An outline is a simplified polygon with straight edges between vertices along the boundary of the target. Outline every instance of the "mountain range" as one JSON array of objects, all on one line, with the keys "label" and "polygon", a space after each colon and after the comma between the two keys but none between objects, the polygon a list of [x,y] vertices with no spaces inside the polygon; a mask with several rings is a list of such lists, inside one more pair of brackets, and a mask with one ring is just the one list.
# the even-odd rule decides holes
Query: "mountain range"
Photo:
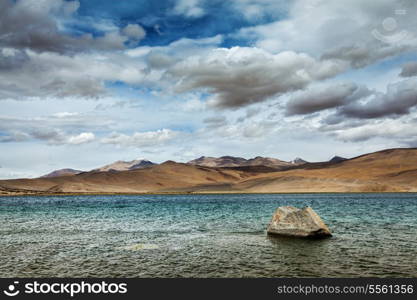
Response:
[{"label": "mountain range", "polygon": [[[0,180],[0,194],[7,195],[32,194],[98,193],[243,193],[281,193],[308,192],[417,192],[417,148],[404,148],[402,149],[390,149],[363,155],[349,159],[335,159],[325,162],[296,164],[267,158],[256,158],[247,160],[240,158],[225,157],[217,158],[208,158],[202,157],[188,163],[179,163],[172,161],[150,165],[144,168],[131,168],[137,164],[131,162],[126,164],[117,163],[117,167],[122,165],[129,170],[114,171],[114,167],[102,168],[106,171],[100,171],[101,168],[72,175],[31,179]],[[256,165],[256,161],[271,165]]]},{"label": "mountain range", "polygon": [[92,170],[93,171],[99,172],[118,171],[126,171],[130,170],[141,169],[153,166],[156,164],[148,160],[142,159],[141,160],[125,161],[117,161],[111,164]]},{"label": "mountain range", "polygon": [[53,171],[52,172],[45,175],[41,176],[41,178],[48,178],[65,176],[69,176],[76,175],[83,172],[84,171],[68,168],[64,168],[66,169],[62,169]]},{"label": "mountain range", "polygon": [[280,160],[275,158],[263,157],[258,156],[251,159],[247,159],[239,157],[227,156],[223,156],[218,158],[214,157],[207,157],[203,156],[197,159],[189,161],[187,164],[203,166],[210,167],[236,167],[259,166],[265,166],[279,169],[301,164],[306,162],[301,160],[296,162],[288,162]]},{"label": "mountain range", "polygon": [[[142,159],[141,160],[123,161],[120,160],[110,164],[91,170],[91,172],[116,172],[125,171],[150,167],[156,164],[148,160]],[[76,170],[69,168],[65,168],[63,169],[56,170],[40,177],[41,178],[49,178],[65,176],[69,176],[76,175],[87,171]]]},{"label": "mountain range", "polygon": [[[281,169],[305,163],[307,162],[299,158],[298,158],[290,162],[283,161],[278,159],[259,156],[251,159],[247,159],[239,157],[228,156],[218,157],[207,157],[203,156],[199,158],[188,162],[186,164],[210,167],[236,167],[259,166],[264,166],[279,169]],[[125,161],[120,160],[110,164],[91,170],[91,172],[117,172],[124,171],[147,168],[157,164],[145,159],[137,159],[139,160]],[[48,178],[55,177],[76,175],[85,171],[76,170],[68,168],[56,170],[41,177],[42,178]]]}]

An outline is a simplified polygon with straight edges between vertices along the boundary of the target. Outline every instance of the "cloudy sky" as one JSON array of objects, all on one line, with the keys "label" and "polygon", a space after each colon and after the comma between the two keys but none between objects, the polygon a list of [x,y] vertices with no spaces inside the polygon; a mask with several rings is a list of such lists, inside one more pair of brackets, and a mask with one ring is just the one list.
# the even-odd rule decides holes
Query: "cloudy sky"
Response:
[{"label": "cloudy sky", "polygon": [[376,1],[348,0],[333,1],[329,0],[236,0],[120,1],[88,0],[69,1],[59,0],[0,0],[0,178],[34,177],[64,167],[87,170],[118,160],[146,158],[159,163],[167,160],[186,161],[201,156],[233,155],[249,158],[259,155],[291,160],[298,156],[310,161],[328,160],[335,155],[349,157],[386,148],[417,146],[417,18],[417,3],[413,0],[380,0]]}]

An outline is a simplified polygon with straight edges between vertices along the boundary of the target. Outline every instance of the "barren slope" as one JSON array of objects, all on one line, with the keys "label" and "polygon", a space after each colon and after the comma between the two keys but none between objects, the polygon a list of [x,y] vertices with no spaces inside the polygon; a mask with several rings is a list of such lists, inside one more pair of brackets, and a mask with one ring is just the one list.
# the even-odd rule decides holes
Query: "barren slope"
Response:
[{"label": "barren slope", "polygon": [[71,176],[48,178],[8,180],[0,181],[0,194],[39,193],[60,193],[64,192],[73,193],[131,193],[154,192],[320,192],[417,192],[417,149],[391,149],[365,155],[336,163],[310,163],[284,171],[277,171],[273,168],[260,166],[254,166],[223,168],[206,167],[177,163],[170,161],[145,169],[117,172],[89,172]]},{"label": "barren slope", "polygon": [[391,192],[400,191],[417,191],[417,149],[391,149],[365,155],[337,163],[308,164],[300,168],[284,171],[259,175],[253,178],[238,183],[234,188],[246,191],[269,192],[370,192],[387,191]]},{"label": "barren slope", "polygon": [[37,191],[54,193],[59,192],[109,192],[130,193],[164,191],[183,191],[188,188],[200,186],[228,186],[257,173],[234,170],[226,170],[182,164],[168,161],[168,162],[145,169],[117,172],[118,173],[106,172],[88,172],[69,177],[42,178],[34,179],[21,179],[0,181],[0,187],[4,191],[8,190],[12,191]]}]

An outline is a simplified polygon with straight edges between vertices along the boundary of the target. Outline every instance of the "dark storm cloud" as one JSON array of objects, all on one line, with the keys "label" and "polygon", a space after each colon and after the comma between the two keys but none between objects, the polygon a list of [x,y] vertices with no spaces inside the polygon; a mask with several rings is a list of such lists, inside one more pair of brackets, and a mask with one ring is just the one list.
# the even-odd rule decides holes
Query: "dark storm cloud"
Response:
[{"label": "dark storm cloud", "polygon": [[27,61],[28,63],[29,58],[25,51],[10,49],[0,49],[0,72],[3,71],[9,71],[14,69],[21,68]]},{"label": "dark storm cloud", "polygon": [[357,102],[346,105],[340,109],[339,114],[352,118],[370,119],[391,116],[399,116],[409,114],[411,109],[417,105],[417,80],[413,79],[409,79],[401,82],[389,85],[386,93],[375,92],[373,96],[366,102]]},{"label": "dark storm cloud", "polygon": [[346,105],[370,94],[370,91],[364,87],[359,87],[355,84],[350,83],[346,84],[339,84],[317,87],[304,91],[292,97],[286,106],[286,115],[299,115],[310,114],[319,111]]},{"label": "dark storm cloud", "polygon": [[44,51],[65,52],[72,51],[76,48],[80,47],[83,42],[83,38],[76,39],[59,33],[58,24],[49,14],[53,9],[53,5],[52,1],[37,5],[33,2],[3,0],[0,4],[0,46],[21,49],[26,48],[38,51]]},{"label": "dark storm cloud", "polygon": [[48,128],[37,128],[32,130],[30,134],[36,139],[47,141],[52,144],[64,143],[64,142],[66,138],[65,136],[60,130]]},{"label": "dark storm cloud", "polygon": [[207,89],[213,96],[209,101],[209,105],[219,108],[238,108],[265,101],[275,96],[302,89],[314,81],[319,81],[333,76],[341,72],[344,68],[343,64],[331,61],[318,61],[306,54],[289,51],[280,53],[275,55],[257,48],[245,48],[235,47],[230,49],[220,48],[212,51],[203,57],[193,56],[177,64],[169,70],[169,74],[180,79],[176,88],[177,92],[185,92],[197,89]]},{"label": "dark storm cloud", "polygon": [[[132,28],[137,28],[143,30],[139,25],[128,25],[122,32],[118,31],[106,32],[101,36],[95,37],[90,33],[72,35],[67,31],[63,30],[60,18],[64,20],[70,18],[72,14],[78,10],[79,6],[79,1],[49,0],[40,1],[34,0],[19,0],[17,1],[5,0],[0,1],[0,47],[8,47],[18,49],[30,49],[34,51],[41,52],[48,51],[62,53],[73,53],[92,49],[101,50],[112,50],[125,48],[125,44],[132,35]],[[144,37],[145,33],[140,36],[135,35],[135,41]]]},{"label": "dark storm cloud", "polygon": [[417,62],[410,62],[403,65],[402,70],[400,74],[401,77],[410,77],[417,76]]}]

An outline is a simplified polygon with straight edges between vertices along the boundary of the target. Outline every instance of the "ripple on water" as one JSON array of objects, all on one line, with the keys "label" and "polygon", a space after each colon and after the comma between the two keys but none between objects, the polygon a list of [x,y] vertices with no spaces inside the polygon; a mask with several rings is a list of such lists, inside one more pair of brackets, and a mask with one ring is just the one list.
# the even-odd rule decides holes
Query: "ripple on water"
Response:
[{"label": "ripple on water", "polygon": [[[360,276],[395,277],[417,277],[417,220],[415,213],[417,206],[416,194],[305,194],[300,195],[171,195],[121,196],[20,197],[2,198],[0,204],[0,273],[4,277],[220,277],[356,277]],[[282,205],[313,206],[333,231],[334,238],[318,241],[267,237],[265,229],[275,208]]]}]

